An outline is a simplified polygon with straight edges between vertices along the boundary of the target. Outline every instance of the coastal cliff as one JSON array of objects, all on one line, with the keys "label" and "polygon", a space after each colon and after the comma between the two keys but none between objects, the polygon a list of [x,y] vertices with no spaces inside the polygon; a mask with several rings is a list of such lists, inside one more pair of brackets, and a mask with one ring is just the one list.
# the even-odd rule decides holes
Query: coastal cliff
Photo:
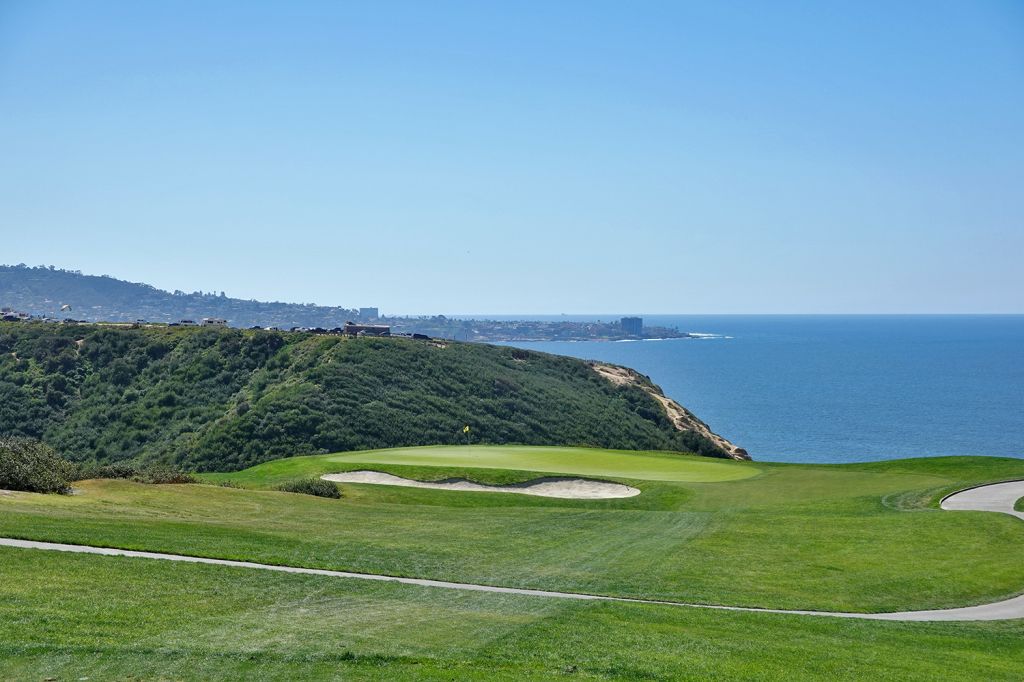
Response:
[{"label": "coastal cliff", "polygon": [[680,404],[664,395],[662,389],[651,382],[650,378],[630,368],[606,363],[591,362],[590,366],[600,375],[616,386],[634,386],[641,389],[657,401],[663,408],[667,416],[675,428],[682,432],[694,433],[713,443],[732,459],[739,460],[751,460],[746,450],[737,446],[711,430],[709,426]]}]

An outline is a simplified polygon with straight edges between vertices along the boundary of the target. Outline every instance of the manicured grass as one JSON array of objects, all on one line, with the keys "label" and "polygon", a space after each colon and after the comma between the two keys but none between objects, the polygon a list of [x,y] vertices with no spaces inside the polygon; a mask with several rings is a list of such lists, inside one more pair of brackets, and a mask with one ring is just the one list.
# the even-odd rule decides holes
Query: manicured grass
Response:
[{"label": "manicured grass", "polygon": [[1024,665],[1024,621],[988,623],[891,623],[607,603],[580,603],[539,598],[441,590],[312,576],[282,575],[253,570],[0,548],[0,679],[215,679],[288,680],[318,678],[365,680],[548,680],[552,679],[711,680],[1018,680]]},{"label": "manicured grass", "polygon": [[595,477],[614,477],[655,481],[708,482],[738,480],[755,476],[759,470],[747,462],[736,462],[675,453],[621,451],[585,448],[516,446],[435,446],[363,451],[275,460],[231,475],[209,474],[210,481],[228,479],[244,485],[265,487],[288,478],[348,470],[355,464],[378,464],[437,468],[441,470],[470,468],[474,469],[526,471],[548,474],[564,474]]},{"label": "manicured grass", "polygon": [[[639,496],[622,500],[574,501],[502,495],[344,484],[341,501],[276,492],[197,485],[149,486],[122,481],[82,482],[82,495],[68,497],[19,494],[0,497],[0,534],[18,537],[471,582],[732,605],[830,610],[877,611],[958,606],[1005,598],[1024,589],[1024,528],[1018,519],[991,513],[938,511],[935,503],[942,494],[974,483],[1024,476],[1024,460],[987,458],[945,458],[844,466],[810,466],[708,462],[757,474],[741,480],[710,482],[655,481],[615,477],[642,488]],[[331,462],[328,456],[282,461],[276,468],[260,467],[229,477],[249,485],[275,486],[290,477],[305,477],[326,467],[365,468],[359,461]],[[372,467],[414,477],[459,474],[477,479],[500,470],[376,464]],[[595,452],[580,450],[574,459],[585,463]],[[633,458],[634,454],[596,453],[602,457]],[[520,470],[514,476],[537,476]]]}]

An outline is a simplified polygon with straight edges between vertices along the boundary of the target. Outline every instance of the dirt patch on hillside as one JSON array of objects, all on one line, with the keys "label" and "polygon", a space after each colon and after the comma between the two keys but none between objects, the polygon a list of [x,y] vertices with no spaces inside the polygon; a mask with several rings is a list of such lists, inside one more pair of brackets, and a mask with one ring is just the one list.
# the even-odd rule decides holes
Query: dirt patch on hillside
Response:
[{"label": "dirt patch on hillside", "polygon": [[639,387],[660,403],[676,429],[680,431],[691,431],[708,439],[717,445],[733,459],[740,460],[749,460],[750,456],[747,452],[714,432],[691,412],[675,401],[665,396],[662,391],[647,378],[630,368],[602,363],[592,362],[591,367],[600,375],[617,386],[631,385]]},{"label": "dirt patch on hillside", "polygon": [[365,470],[323,475],[322,479],[335,482],[373,484],[460,491],[510,493],[567,499],[610,499],[631,497],[641,494],[639,489],[619,483],[579,478],[557,477],[546,477],[523,483],[503,485],[487,485],[473,482],[466,479],[449,479],[441,481],[429,482],[413,480],[381,472]]}]

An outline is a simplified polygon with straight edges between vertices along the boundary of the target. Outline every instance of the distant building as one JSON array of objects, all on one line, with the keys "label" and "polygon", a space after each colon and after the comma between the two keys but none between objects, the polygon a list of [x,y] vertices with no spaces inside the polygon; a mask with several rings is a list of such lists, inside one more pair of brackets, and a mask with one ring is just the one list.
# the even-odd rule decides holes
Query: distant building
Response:
[{"label": "distant building", "polygon": [[643,318],[639,317],[623,317],[620,321],[620,325],[624,334],[631,336],[642,336],[643,330]]},{"label": "distant building", "polygon": [[359,318],[362,320],[368,320],[375,319],[379,318],[379,309],[376,307],[359,307]]},{"label": "distant building", "polygon": [[220,318],[202,318],[202,326],[220,326],[222,327],[227,325],[227,320]]},{"label": "distant building", "polygon": [[359,324],[351,322],[346,322],[343,331],[344,334],[352,336],[391,336],[390,325],[381,325]]}]

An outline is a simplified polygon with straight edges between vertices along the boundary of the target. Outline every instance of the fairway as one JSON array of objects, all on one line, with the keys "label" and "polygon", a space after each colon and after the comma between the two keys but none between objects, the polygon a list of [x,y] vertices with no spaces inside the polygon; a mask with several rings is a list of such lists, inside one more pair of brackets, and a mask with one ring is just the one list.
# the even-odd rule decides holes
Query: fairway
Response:
[{"label": "fairway", "polygon": [[[868,612],[948,608],[996,601],[1018,594],[1024,583],[1024,546],[1018,520],[1002,514],[941,512],[937,503],[941,495],[969,485],[1024,476],[1024,461],[989,458],[950,458],[842,466],[802,466],[710,461],[680,456],[550,448],[478,448],[492,466],[505,457],[514,471],[450,465],[453,448],[419,448],[283,459],[238,472],[205,477],[250,490],[201,485],[154,486],[115,480],[82,481],[75,496],[15,494],[0,498],[0,535],[25,539],[104,546],[500,586],[751,607]],[[538,475],[521,467],[573,467],[597,478],[618,478],[594,464],[604,460],[642,493],[624,499],[578,500],[342,483],[342,499],[332,500],[274,491],[281,482],[366,467],[373,460],[405,463],[369,465],[421,481],[450,477],[532,480]],[[745,473],[745,479],[708,482],[643,480],[622,461],[681,465],[680,476],[693,469]],[[445,466],[411,465],[411,461],[443,461]]]},{"label": "fairway", "polygon": [[412,586],[271,573],[205,565],[169,565],[165,562],[0,548],[0,680],[60,679],[293,680],[316,678],[356,680],[685,680],[921,680],[956,679],[1019,680],[1024,663],[1024,621],[997,623],[885,623],[627,604],[585,602],[478,593],[454,593]]},{"label": "fairway", "polygon": [[[222,559],[194,557],[189,555],[143,552],[120,549],[30,541],[0,537],[0,546],[42,550],[186,562],[352,579],[374,580],[445,589],[483,591],[495,594],[513,594],[562,599],[624,601],[662,606],[671,602],[637,599],[625,600],[621,598],[568,592],[527,590],[523,589],[371,574],[364,574],[245,562],[234,562]],[[752,609],[722,605],[700,605],[675,602],[676,606],[748,611],[814,616],[854,617],[887,620],[926,621],[972,621],[1024,619],[1024,594],[1010,599],[976,606],[954,609],[886,613],[873,615],[835,612]],[[965,489],[942,499],[942,509],[953,510],[994,512],[1024,518],[1024,513],[1013,510],[1013,503],[1024,491],[1024,481],[1012,481]]]},{"label": "fairway", "polygon": [[[177,656],[208,657],[202,641],[237,642],[220,662],[225,677],[295,678],[319,669],[347,677],[491,679],[498,660],[510,679],[547,679],[568,669],[593,678],[707,679],[711,659],[740,678],[771,668],[780,680],[805,661],[786,641],[793,636],[827,655],[810,676],[866,677],[881,660],[894,679],[928,679],[955,669],[964,678],[1011,679],[1018,669],[1020,620],[986,624],[824,623],[822,618],[782,614],[719,612],[649,604],[583,603],[513,592],[545,591],[754,608],[872,613],[961,607],[1010,599],[1024,587],[1024,531],[1021,520],[1002,513],[939,510],[944,494],[981,483],[1024,477],[1024,460],[942,457],[832,467],[707,460],[679,455],[562,448],[490,447],[434,447],[287,458],[238,472],[204,475],[205,480],[236,485],[149,485],[121,480],[81,480],[71,496],[12,493],[0,496],[0,536],[286,566],[500,587],[504,595],[399,585],[314,575],[284,576],[227,566],[154,566],[126,557],[73,557],[30,549],[0,548],[1,619],[20,618],[5,631],[0,677],[41,669],[115,677],[142,667],[158,677],[190,677]],[[343,483],[341,500],[275,491],[282,482],[370,467],[421,480],[456,477],[503,482],[537,479],[539,472],[627,480],[642,494],[622,499],[584,500]],[[51,594],[52,586],[70,582],[82,616],[66,620],[74,641],[45,627],[66,610],[64,591]],[[141,627],[153,632],[142,649],[129,651],[119,644]],[[613,653],[580,642],[580,636],[627,642]],[[97,652],[89,664],[70,672],[66,660],[80,661],[85,652]],[[917,654],[925,651],[942,663],[921,667]],[[878,648],[891,637],[900,645]],[[958,655],[942,653],[955,643]]]},{"label": "fairway", "polygon": [[[351,452],[303,458],[307,463],[332,464],[377,464],[407,466],[528,471],[549,474],[567,474],[594,477],[607,477],[654,481],[690,482],[694,483],[736,481],[757,475],[758,469],[749,463],[668,453],[621,451],[588,448],[515,446],[434,446]],[[262,466],[272,470],[279,462],[272,462]],[[255,472],[263,467],[253,467]]]}]

